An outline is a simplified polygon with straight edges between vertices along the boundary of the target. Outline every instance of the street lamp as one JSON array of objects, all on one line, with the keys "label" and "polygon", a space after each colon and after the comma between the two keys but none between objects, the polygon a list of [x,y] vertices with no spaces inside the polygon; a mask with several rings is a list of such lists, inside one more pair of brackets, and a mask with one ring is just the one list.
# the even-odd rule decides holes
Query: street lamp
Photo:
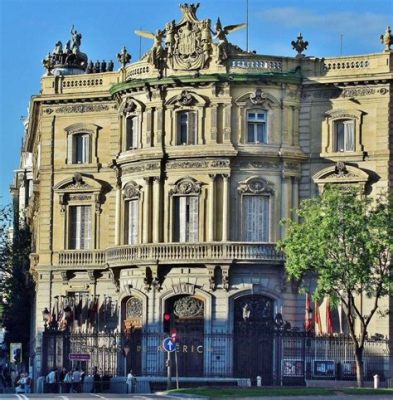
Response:
[{"label": "street lamp", "polygon": [[44,323],[45,328],[46,328],[50,318],[50,313],[47,307],[45,307],[43,311],[42,309],[42,315]]},{"label": "street lamp", "polygon": [[125,377],[127,374],[127,356],[129,353],[131,349],[128,343],[125,343],[124,348],[123,346],[124,360],[124,371]]}]

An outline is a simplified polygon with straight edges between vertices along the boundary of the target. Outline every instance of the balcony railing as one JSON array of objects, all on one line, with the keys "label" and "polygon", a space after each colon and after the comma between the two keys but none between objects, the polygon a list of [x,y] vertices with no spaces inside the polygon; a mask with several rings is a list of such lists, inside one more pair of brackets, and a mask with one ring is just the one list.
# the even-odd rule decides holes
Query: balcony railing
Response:
[{"label": "balcony railing", "polygon": [[87,266],[95,266],[107,264],[114,267],[123,265],[153,263],[166,264],[164,263],[179,264],[184,263],[191,264],[195,264],[207,262],[271,262],[275,263],[284,261],[284,257],[282,253],[276,250],[275,243],[241,242],[214,242],[210,243],[170,243],[127,245],[110,248],[104,251],[76,250],[66,250],[55,253],[54,264],[60,266],[69,268]]}]

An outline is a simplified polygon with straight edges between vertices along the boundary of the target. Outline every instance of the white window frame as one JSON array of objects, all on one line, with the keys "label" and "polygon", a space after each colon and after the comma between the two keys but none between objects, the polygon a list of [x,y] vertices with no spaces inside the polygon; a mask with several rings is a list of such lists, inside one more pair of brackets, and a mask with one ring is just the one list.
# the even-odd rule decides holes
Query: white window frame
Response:
[{"label": "white window frame", "polygon": [[91,205],[82,204],[84,205],[70,205],[68,208],[68,249],[75,250],[91,250],[93,247],[93,211]]},{"label": "white window frame", "polygon": [[[197,121],[198,117],[197,111],[193,110],[181,110],[176,113],[177,121],[177,145],[194,145],[198,143],[198,125]],[[187,137],[183,138],[183,126],[186,131],[184,132]],[[183,116],[187,117],[185,122],[181,120]],[[193,130],[193,132],[190,131],[190,125]]]},{"label": "white window frame", "polygon": [[[268,111],[261,109],[249,109],[246,113],[246,134],[245,136],[247,144],[268,144]],[[262,137],[258,139],[258,126],[262,126]],[[252,127],[253,133],[253,137],[250,141],[250,124]],[[263,118],[261,119],[258,118],[258,115],[263,115]],[[250,117],[253,113],[256,117]]]},{"label": "white window frame", "polygon": [[72,135],[72,147],[71,164],[91,164],[90,149],[90,145],[91,139],[89,133],[82,132]]}]

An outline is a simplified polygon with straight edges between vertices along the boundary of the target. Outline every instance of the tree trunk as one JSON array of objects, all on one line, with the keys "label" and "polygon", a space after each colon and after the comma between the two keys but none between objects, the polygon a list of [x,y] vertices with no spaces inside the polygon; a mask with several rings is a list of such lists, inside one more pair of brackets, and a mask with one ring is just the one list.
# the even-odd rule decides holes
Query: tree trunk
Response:
[{"label": "tree trunk", "polygon": [[359,347],[357,346],[356,345],[355,350],[356,369],[357,383],[358,387],[364,387],[364,374],[363,355],[363,347]]}]

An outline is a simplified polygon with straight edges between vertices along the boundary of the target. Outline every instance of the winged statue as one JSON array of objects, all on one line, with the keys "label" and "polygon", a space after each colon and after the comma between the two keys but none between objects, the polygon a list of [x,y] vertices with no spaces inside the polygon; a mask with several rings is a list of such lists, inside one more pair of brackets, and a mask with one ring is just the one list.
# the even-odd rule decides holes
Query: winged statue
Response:
[{"label": "winged statue", "polygon": [[164,50],[162,46],[162,40],[165,34],[165,29],[163,30],[158,29],[155,33],[144,31],[137,30],[133,31],[138,35],[149,39],[155,40],[153,46],[149,52],[149,54],[148,61],[155,65],[158,69],[159,64],[164,52]]},{"label": "winged statue", "polygon": [[228,44],[227,35],[231,33],[246,27],[248,24],[244,23],[232,25],[228,25],[223,27],[222,26],[220,19],[218,17],[215,28],[216,32],[212,32],[215,36],[214,38],[218,40],[218,58],[220,63],[228,58]]}]

